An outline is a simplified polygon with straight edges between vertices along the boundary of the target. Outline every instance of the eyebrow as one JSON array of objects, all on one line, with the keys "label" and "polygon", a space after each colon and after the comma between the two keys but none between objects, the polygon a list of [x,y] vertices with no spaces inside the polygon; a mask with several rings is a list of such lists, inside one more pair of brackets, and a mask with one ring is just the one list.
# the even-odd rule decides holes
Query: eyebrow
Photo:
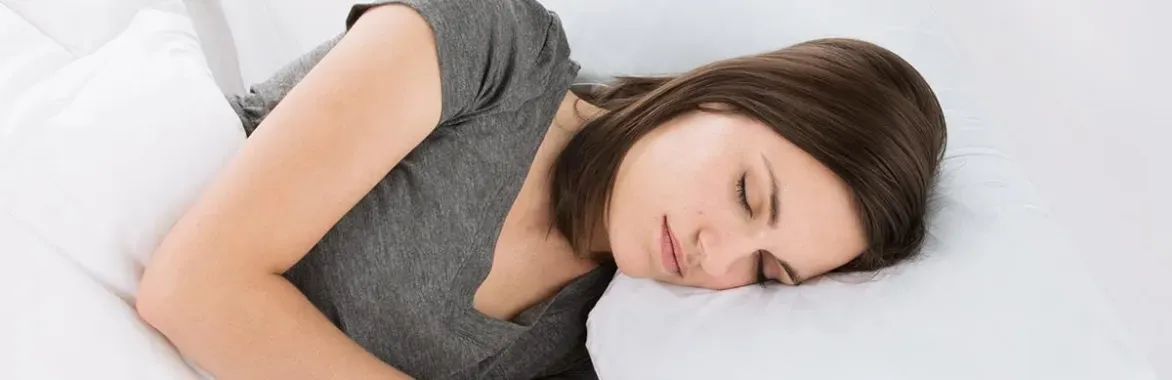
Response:
[{"label": "eyebrow", "polygon": [[779,185],[771,163],[763,152],[761,156],[764,162],[768,172],[770,180],[770,189],[769,209],[770,213],[769,220],[769,225],[771,228],[776,227],[779,214]]}]

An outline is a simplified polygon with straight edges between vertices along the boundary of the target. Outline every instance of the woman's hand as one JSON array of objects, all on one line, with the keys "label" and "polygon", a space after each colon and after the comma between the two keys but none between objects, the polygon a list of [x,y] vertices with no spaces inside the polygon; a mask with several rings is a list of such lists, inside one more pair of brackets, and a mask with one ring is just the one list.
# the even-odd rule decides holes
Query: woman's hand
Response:
[{"label": "woman's hand", "polygon": [[272,111],[236,157],[173,228],[152,257],[142,281],[137,306],[141,316],[170,339],[180,352],[220,379],[408,378],[405,374],[380,361],[338,330],[281,274],[300,260],[325,233],[438,125],[441,110],[440,79],[434,35],[426,21],[409,6],[387,5],[368,11],[304,79]]}]

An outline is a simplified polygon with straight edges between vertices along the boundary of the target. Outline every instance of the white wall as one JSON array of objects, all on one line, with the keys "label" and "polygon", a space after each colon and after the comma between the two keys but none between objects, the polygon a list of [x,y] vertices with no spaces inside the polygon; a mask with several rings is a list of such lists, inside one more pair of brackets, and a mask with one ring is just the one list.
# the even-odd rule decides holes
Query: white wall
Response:
[{"label": "white wall", "polygon": [[1159,0],[987,0],[979,2],[937,2],[933,5],[952,30],[966,56],[971,74],[985,87],[985,105],[1002,128],[1009,147],[1030,176],[1041,195],[1081,249],[1078,254],[1099,272],[1103,289],[1138,342],[1150,352],[1150,359],[1163,379],[1172,379],[1172,274],[1172,192],[1172,74],[1172,3]]}]

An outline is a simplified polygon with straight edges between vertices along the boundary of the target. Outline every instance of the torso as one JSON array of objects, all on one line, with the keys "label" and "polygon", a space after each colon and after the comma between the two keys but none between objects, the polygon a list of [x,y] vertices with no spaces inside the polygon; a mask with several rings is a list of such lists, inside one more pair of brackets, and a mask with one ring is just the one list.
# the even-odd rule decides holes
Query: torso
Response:
[{"label": "torso", "polygon": [[[547,189],[543,181],[556,155],[573,134],[572,106],[565,95],[579,68],[569,57],[556,19],[545,19],[544,11],[529,2],[507,3],[467,2],[485,10],[531,22],[516,35],[525,46],[514,59],[526,75],[496,77],[510,80],[490,105],[445,122],[397,164],[394,169],[336,223],[312,250],[284,274],[328,319],[371,354],[414,377],[434,379],[537,378],[589,364],[584,345],[587,315],[607,286],[614,269],[575,258],[560,234],[548,234]],[[231,98],[248,132],[327,51],[336,39],[311,52],[245,96]]]},{"label": "torso", "polygon": [[[560,371],[568,364],[585,359],[585,318],[608,284],[613,269],[576,258],[558,233],[547,236],[547,189],[541,179],[573,132],[566,129],[565,95],[573,76],[549,84],[547,92],[513,111],[484,115],[460,125],[440,127],[411,153],[328,232],[318,244],[285,275],[326,316],[357,343],[387,363],[420,378],[531,378]],[[244,98],[236,102],[262,101]]]}]

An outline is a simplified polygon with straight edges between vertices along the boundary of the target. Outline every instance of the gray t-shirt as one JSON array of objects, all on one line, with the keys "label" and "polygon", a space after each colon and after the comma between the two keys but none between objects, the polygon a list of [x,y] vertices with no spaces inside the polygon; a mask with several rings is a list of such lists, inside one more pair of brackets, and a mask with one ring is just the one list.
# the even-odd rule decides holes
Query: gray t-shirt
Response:
[{"label": "gray t-shirt", "polygon": [[[569,59],[569,48],[558,17],[533,0],[408,0],[384,2],[409,4],[427,19],[435,32],[442,83],[442,113],[440,125],[347,214],[286,275],[329,319],[359,344],[389,364],[418,378],[477,379],[596,378],[584,345],[586,316],[611,279],[613,268],[602,267],[574,280],[554,297],[527,310],[511,322],[487,317],[472,307],[473,295],[490,270],[496,238],[560,103],[580,67]],[[243,95],[229,95],[249,134],[278,102],[342,37],[326,42]],[[346,22],[348,27],[375,4],[354,6]]]}]

